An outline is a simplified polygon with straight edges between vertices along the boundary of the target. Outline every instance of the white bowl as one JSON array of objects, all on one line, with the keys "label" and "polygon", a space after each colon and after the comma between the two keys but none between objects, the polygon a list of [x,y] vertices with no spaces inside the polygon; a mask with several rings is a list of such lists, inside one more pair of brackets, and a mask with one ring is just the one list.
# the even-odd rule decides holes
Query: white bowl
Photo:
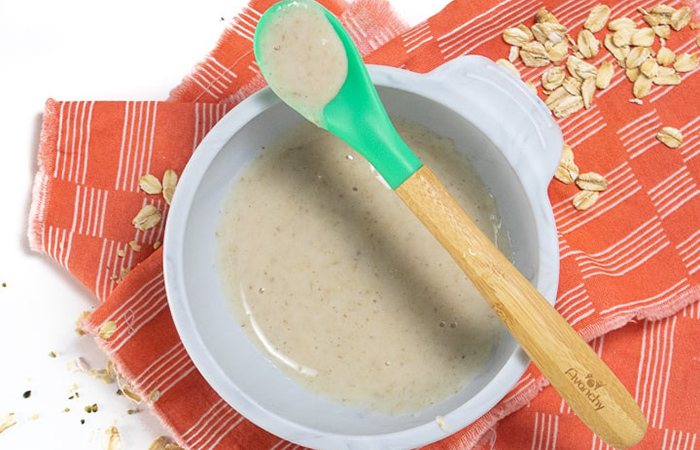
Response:
[{"label": "white bowl", "polygon": [[[235,107],[205,137],[182,174],[170,211],[164,241],[165,281],[172,315],[183,343],[199,371],[223,399],[251,421],[274,434],[307,447],[335,449],[388,449],[411,448],[437,441],[475,421],[507,394],[527,368],[528,358],[508,333],[503,335],[486,367],[458,393],[427,409],[412,414],[384,415],[338,404],[314,394],[279,371],[239,327],[214,266],[217,250],[215,235],[219,211],[241,166],[251,159],[275,136],[304,120],[266,88]],[[423,125],[456,142],[458,149],[467,155],[496,198],[500,216],[510,233],[516,266],[552,304],[555,298],[559,272],[558,243],[547,187],[561,155],[562,134],[545,106],[524,84],[494,62],[474,55],[454,60],[425,75],[394,68],[374,66],[369,70],[388,112]],[[442,431],[435,417],[442,416],[449,431]]]}]

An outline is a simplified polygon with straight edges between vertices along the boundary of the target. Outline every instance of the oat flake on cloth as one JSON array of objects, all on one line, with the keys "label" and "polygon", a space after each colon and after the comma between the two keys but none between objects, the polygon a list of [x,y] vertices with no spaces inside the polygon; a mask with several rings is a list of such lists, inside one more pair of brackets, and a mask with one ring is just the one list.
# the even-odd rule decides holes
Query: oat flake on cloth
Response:
[{"label": "oat flake on cloth", "polygon": [[[47,102],[40,145],[29,232],[32,249],[48,254],[90,289],[101,303],[85,323],[89,331],[185,449],[289,449],[298,448],[256,427],[227,405],[206,383],[192,363],[178,337],[169,312],[162,276],[162,250],[153,246],[161,241],[169,207],[160,197],[146,195],[138,189],[138,177],[149,172],[159,176],[170,167],[180,173],[200,140],[229,109],[265,84],[252,57],[252,36],[257,20],[273,0],[254,0],[234,19],[216,47],[173,92],[169,102]],[[633,89],[616,63],[612,86],[597,93],[592,107],[559,120],[566,142],[574,148],[578,167],[603,174],[611,184],[591,210],[579,212],[570,205],[577,188],[553,181],[549,190],[559,234],[562,270],[556,309],[588,340],[622,380],[645,412],[649,423],[648,433],[636,449],[700,449],[700,388],[692,376],[700,371],[700,188],[700,69],[682,74],[680,86],[654,87],[641,105],[629,102]],[[595,1],[518,0],[496,3],[486,0],[455,0],[436,15],[408,30],[384,0],[361,0],[349,5],[338,0],[323,2],[345,23],[368,62],[425,72],[463,54],[480,54],[495,59],[507,57],[509,48],[500,37],[504,29],[521,23],[532,25],[535,12],[544,5],[576,36]],[[532,365],[506,398],[475,423],[427,449],[608,449],[577,419]],[[129,221],[145,204],[152,204],[164,214],[160,225],[145,232],[136,230]],[[678,53],[700,53],[696,43],[698,32],[687,27],[671,36],[666,45]],[[656,1],[609,1],[612,18],[627,16],[643,25],[637,7],[652,7]],[[675,150],[662,145],[654,136],[663,125],[681,129],[685,142]],[[525,67],[519,60],[515,62],[523,79],[538,85],[542,69]],[[104,340],[98,336],[101,324],[111,321],[117,326],[114,333]],[[614,61],[604,48],[591,62]],[[137,240],[142,250],[134,251],[128,242]],[[595,34],[600,40],[609,31],[605,29]],[[667,3],[680,8],[678,0]]]}]

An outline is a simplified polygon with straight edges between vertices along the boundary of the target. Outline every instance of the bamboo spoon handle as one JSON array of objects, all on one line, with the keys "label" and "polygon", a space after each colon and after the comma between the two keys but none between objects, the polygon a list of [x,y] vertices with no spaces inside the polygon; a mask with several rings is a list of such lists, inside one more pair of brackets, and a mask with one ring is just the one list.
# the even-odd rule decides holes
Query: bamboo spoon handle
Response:
[{"label": "bamboo spoon handle", "polygon": [[428,168],[423,166],[396,189],[396,193],[449,252],[485,298],[537,366],[583,422],[604,441],[617,448],[627,448],[639,442],[645,433],[647,425],[644,415],[632,397],[612,371],[530,283],[491,242],[465,213]]}]

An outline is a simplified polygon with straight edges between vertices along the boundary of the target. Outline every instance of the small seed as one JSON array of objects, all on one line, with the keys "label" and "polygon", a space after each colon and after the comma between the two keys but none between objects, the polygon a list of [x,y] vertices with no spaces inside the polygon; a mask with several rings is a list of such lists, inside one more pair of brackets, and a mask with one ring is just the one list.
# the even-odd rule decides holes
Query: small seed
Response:
[{"label": "small seed", "polygon": [[696,54],[683,53],[676,56],[675,61],[672,67],[678,72],[688,72],[693,70],[697,68],[699,64],[698,57]]},{"label": "small seed", "polygon": [[160,181],[154,176],[150,174],[147,174],[140,177],[139,185],[140,189],[148,194],[160,194],[162,189]]},{"label": "small seed", "polygon": [[635,31],[631,37],[630,44],[636,46],[650,47],[653,45],[656,35],[652,28],[643,28]]},{"label": "small seed", "polygon": [[627,28],[631,28],[633,29],[637,27],[636,22],[631,19],[626,17],[615,19],[608,22],[608,29],[612,31],[616,31]]},{"label": "small seed", "polygon": [[591,107],[596,88],[596,79],[592,78],[586,78],[581,85],[581,94],[584,106],[587,109]]},{"label": "small seed", "polygon": [[671,15],[670,22],[671,27],[676,31],[680,30],[690,23],[692,16],[692,10],[687,6],[678,9]]},{"label": "small seed", "polygon": [[533,34],[527,26],[521,24],[516,27],[508,28],[504,31],[503,36],[504,41],[509,44],[513,46],[519,47],[533,40]]},{"label": "small seed", "polygon": [[644,75],[640,74],[634,82],[633,89],[633,93],[636,98],[642,98],[648,95],[650,92],[652,84],[652,80]]},{"label": "small seed", "polygon": [[543,72],[541,83],[544,90],[552,91],[562,85],[566,77],[564,69],[560,67],[551,67]]},{"label": "small seed", "polygon": [[129,245],[132,250],[132,251],[137,252],[141,250],[141,246],[137,241],[133,240],[129,242]]},{"label": "small seed", "polygon": [[162,394],[161,393],[158,389],[154,389],[151,393],[149,397],[151,403],[156,403],[160,398]]},{"label": "small seed", "polygon": [[676,128],[667,126],[660,129],[657,134],[656,138],[670,148],[678,148],[681,144],[683,140],[682,132]]},{"label": "small seed", "polygon": [[520,78],[520,73],[518,69],[509,61],[501,58],[496,61],[496,65],[497,64],[506,69],[517,77]]},{"label": "small seed", "polygon": [[648,11],[652,14],[659,15],[670,19],[676,11],[676,9],[668,5],[663,4],[659,4],[653,7]]},{"label": "small seed", "polygon": [[612,77],[614,73],[614,68],[612,64],[608,60],[603,60],[600,65],[597,72],[595,84],[598,89],[603,89],[607,88],[610,84]]},{"label": "small seed", "polygon": [[117,252],[117,256],[121,258],[123,258],[125,255],[126,254],[124,249],[118,249]]},{"label": "small seed", "polygon": [[161,214],[155,206],[150,204],[144,206],[139,212],[132,220],[132,224],[138,229],[142,231],[145,231],[153,227],[158,224],[161,219]]},{"label": "small seed", "polygon": [[657,53],[656,58],[658,63],[663,66],[670,66],[675,60],[675,53],[667,47],[661,47]]},{"label": "small seed", "polygon": [[116,323],[113,321],[108,321],[103,323],[100,327],[98,335],[102,339],[108,339],[113,336],[116,331]]},{"label": "small seed", "polygon": [[164,172],[162,186],[163,184],[163,197],[167,204],[170,205],[172,200],[173,195],[178,181],[178,177],[176,172],[172,169],[169,169]]},{"label": "small seed", "polygon": [[587,29],[594,33],[595,33],[603,29],[609,18],[610,14],[610,8],[606,5],[600,4],[593,7],[590,12],[588,17],[583,26]]},{"label": "small seed", "polygon": [[583,190],[574,196],[572,202],[574,206],[577,210],[586,210],[590,208],[598,200],[600,193],[597,191],[591,191]]},{"label": "small seed", "polygon": [[125,384],[120,384],[120,388],[124,395],[125,396],[133,401],[139,404],[142,400],[141,396],[137,393],[131,385],[127,383],[123,383]]},{"label": "small seed", "polygon": [[576,180],[576,184],[579,188],[583,190],[594,191],[602,191],[606,190],[608,185],[608,181],[601,175],[597,173],[593,172],[588,172],[579,175]]}]

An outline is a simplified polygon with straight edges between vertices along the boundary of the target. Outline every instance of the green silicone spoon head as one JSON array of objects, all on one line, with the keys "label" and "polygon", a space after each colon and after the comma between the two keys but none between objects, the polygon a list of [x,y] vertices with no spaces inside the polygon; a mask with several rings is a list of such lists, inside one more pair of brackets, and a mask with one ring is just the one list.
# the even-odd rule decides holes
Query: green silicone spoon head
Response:
[{"label": "green silicone spoon head", "polygon": [[405,144],[392,125],[370,78],[365,65],[351,37],[335,16],[313,0],[288,0],[272,5],[261,18],[255,32],[254,50],[261,72],[274,92],[286,103],[312,122],[336,135],[357,150],[375,167],[393,190],[423,165]]}]

